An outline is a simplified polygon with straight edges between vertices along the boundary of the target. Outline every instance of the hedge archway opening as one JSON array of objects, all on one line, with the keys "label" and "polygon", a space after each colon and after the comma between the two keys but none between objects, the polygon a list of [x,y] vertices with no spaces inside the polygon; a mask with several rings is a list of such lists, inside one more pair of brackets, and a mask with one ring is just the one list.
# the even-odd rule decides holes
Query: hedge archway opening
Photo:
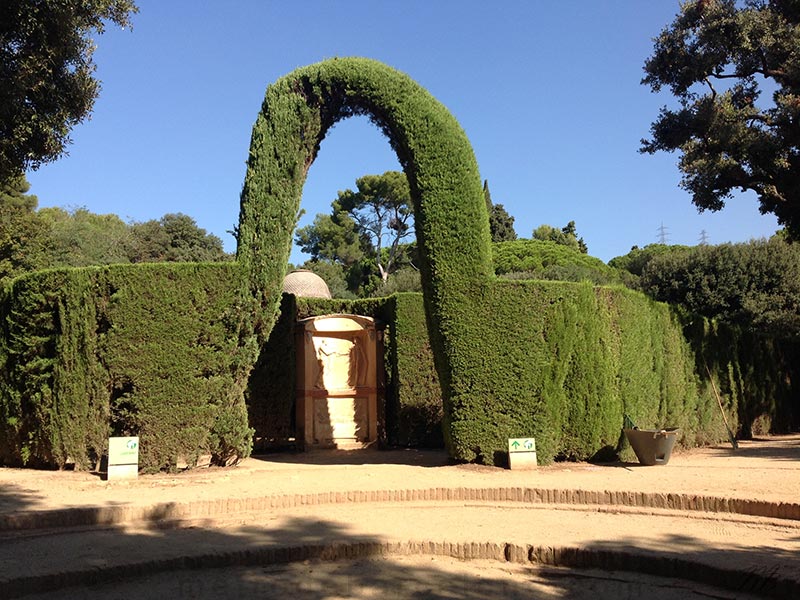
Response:
[{"label": "hedge archway opening", "polygon": [[243,312],[256,318],[242,321],[243,338],[264,341],[274,322],[306,175],[329,128],[340,120],[364,114],[384,132],[408,179],[414,210],[428,327],[445,403],[445,437],[453,455],[464,454],[453,450],[454,439],[448,427],[448,415],[461,394],[473,393],[471,381],[481,362],[480,347],[469,340],[475,335],[474,321],[480,317],[493,275],[488,221],[480,176],[472,147],[458,122],[441,103],[406,75],[379,62],[362,58],[337,58],[300,68],[269,85],[253,130],[240,208],[237,259],[240,268]]}]

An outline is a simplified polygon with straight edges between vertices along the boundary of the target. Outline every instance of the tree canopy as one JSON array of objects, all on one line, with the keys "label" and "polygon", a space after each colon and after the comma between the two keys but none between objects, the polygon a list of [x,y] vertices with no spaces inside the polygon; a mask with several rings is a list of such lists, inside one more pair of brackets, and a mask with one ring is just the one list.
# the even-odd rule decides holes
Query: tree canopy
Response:
[{"label": "tree canopy", "polygon": [[224,252],[222,239],[198,226],[194,218],[182,213],[167,213],[159,219],[132,223],[130,227],[131,238],[128,259],[132,262],[216,262],[232,259]]},{"label": "tree canopy", "polygon": [[47,225],[36,212],[38,201],[36,196],[27,194],[30,186],[23,176],[18,176],[5,181],[0,180],[0,280],[49,266],[48,255],[50,251]]},{"label": "tree canopy", "polygon": [[396,171],[388,171],[381,175],[366,175],[356,180],[356,192],[349,189],[339,193],[337,198],[333,203],[334,212],[343,211],[354,221],[366,254],[375,261],[382,281],[386,281],[390,273],[394,271],[400,254],[401,241],[414,235],[413,222],[413,212],[407,178],[404,173]]},{"label": "tree canopy", "polygon": [[681,305],[695,313],[778,337],[800,336],[800,245],[789,243],[780,236],[774,236],[768,240],[756,240],[746,243],[711,246],[704,245],[651,254],[650,259],[643,267],[637,287],[655,299]]},{"label": "tree canopy", "polygon": [[588,248],[583,239],[577,237],[575,221],[570,221],[567,225],[560,229],[551,226],[546,224],[541,225],[534,230],[532,234],[532,239],[543,241],[550,241],[560,245],[565,245],[584,254],[588,254]]},{"label": "tree canopy", "polygon": [[492,242],[512,241],[518,238],[514,229],[514,217],[507,212],[502,204],[493,204],[488,184],[488,180],[484,180],[483,190],[489,219]]},{"label": "tree canopy", "polygon": [[701,210],[720,210],[736,190],[751,190],[758,195],[761,213],[773,213],[794,239],[800,237],[800,51],[800,4],[795,0],[693,0],[685,3],[673,22],[656,37],[653,55],[646,61],[644,83],[656,92],[667,87],[679,101],[679,109],[663,108],[651,127],[651,137],[642,141],[641,152],[677,151],[681,153],[678,165],[683,175],[681,186],[692,194],[692,201]]},{"label": "tree canopy", "polygon": [[96,214],[83,207],[68,209],[53,207],[37,209],[38,198],[27,193],[30,186],[24,177],[20,176],[0,185],[0,280],[45,268],[68,267],[145,262],[217,262],[233,259],[224,251],[221,239],[198,226],[193,218],[180,213],[168,214],[157,220],[127,223],[115,214]]},{"label": "tree canopy", "polygon": [[[403,172],[389,171],[381,175],[366,175],[356,180],[356,190],[340,191],[331,205],[331,214],[317,214],[312,224],[298,229],[295,234],[295,243],[312,257],[312,262],[324,262],[339,266],[351,292],[360,295],[368,295],[386,284],[389,278],[399,267],[407,266],[415,252],[415,244],[403,241],[414,235],[414,220],[407,178]],[[336,286],[339,278],[327,267],[317,268],[307,263],[304,267],[324,272],[324,277]]]},{"label": "tree canopy", "polygon": [[110,21],[123,28],[130,26],[130,16],[138,10],[132,0],[4,0],[0,5],[0,181],[7,181],[31,168],[36,169],[40,164],[54,161],[65,153],[71,128],[86,119],[90,113],[99,90],[99,83],[93,76],[95,66],[92,59],[95,46],[92,34],[104,32],[105,22]]},{"label": "tree canopy", "polygon": [[95,265],[125,263],[130,262],[128,256],[131,245],[129,226],[119,216],[112,214],[96,214],[83,207],[68,210],[54,207],[40,209],[37,213],[47,226],[47,234],[50,239],[50,253],[49,260],[50,266],[68,266],[79,267]]},{"label": "tree canopy", "polygon": [[537,240],[518,239],[493,244],[493,261],[496,274],[504,278],[513,279],[536,279],[570,281],[589,281],[597,285],[616,284],[622,282],[617,270],[607,265],[600,259],[581,252],[576,248],[550,240]]},{"label": "tree canopy", "polygon": [[656,257],[666,253],[688,251],[691,247],[680,245],[670,245],[658,243],[659,244],[649,244],[641,248],[634,246],[628,254],[613,258],[608,262],[609,266],[626,272],[637,277],[641,276],[644,269],[651,260]]}]

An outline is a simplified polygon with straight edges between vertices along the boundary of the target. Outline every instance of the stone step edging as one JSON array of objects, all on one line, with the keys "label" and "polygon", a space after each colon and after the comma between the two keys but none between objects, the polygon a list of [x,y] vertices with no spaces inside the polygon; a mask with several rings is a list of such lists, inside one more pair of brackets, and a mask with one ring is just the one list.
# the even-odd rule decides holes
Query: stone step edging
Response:
[{"label": "stone step edging", "polygon": [[259,496],[255,497],[160,503],[148,506],[126,505],[74,507],[58,509],[0,514],[0,532],[21,531],[67,527],[108,526],[129,523],[153,523],[208,518],[249,512],[277,510],[301,506],[356,503],[471,501],[623,507],[725,513],[785,520],[800,520],[800,503],[791,503],[677,493],[578,490],[524,487],[475,488],[459,487],[394,490],[369,490]]},{"label": "stone step edging", "polygon": [[725,568],[686,558],[676,553],[572,547],[483,542],[451,542],[429,541],[385,542],[371,541],[338,542],[292,546],[264,546],[220,553],[210,553],[117,565],[112,567],[79,569],[26,577],[0,579],[0,597],[11,599],[30,594],[61,590],[68,587],[94,585],[126,579],[182,570],[276,565],[311,560],[335,561],[382,557],[418,555],[441,556],[464,560],[485,559],[525,564],[575,568],[594,568],[609,571],[623,571],[685,580],[721,588],[780,598],[800,598],[800,579],[785,578],[770,571],[760,572],[752,568],[746,570]]}]

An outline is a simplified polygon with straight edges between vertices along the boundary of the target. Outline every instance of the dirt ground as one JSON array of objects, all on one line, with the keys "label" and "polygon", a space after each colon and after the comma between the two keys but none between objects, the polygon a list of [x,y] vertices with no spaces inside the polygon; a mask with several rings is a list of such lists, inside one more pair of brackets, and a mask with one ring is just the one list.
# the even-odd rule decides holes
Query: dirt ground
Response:
[{"label": "dirt ground", "polygon": [[737,451],[728,444],[674,453],[666,466],[644,467],[634,463],[613,463],[605,465],[582,463],[557,463],[531,471],[515,471],[477,465],[452,465],[443,451],[403,450],[320,451],[308,453],[275,453],[248,458],[235,467],[199,469],[173,474],[140,475],[136,480],[107,482],[97,474],[85,472],[0,468],[0,514],[16,510],[38,510],[80,506],[136,505],[283,494],[304,494],[324,491],[421,489],[435,487],[480,486],[534,486],[553,489],[622,490],[705,495],[780,502],[800,500],[800,434],[741,441]]},{"label": "dirt ground", "polygon": [[[260,567],[238,567],[222,571],[214,570],[188,574],[160,574],[122,583],[118,582],[69,591],[69,598],[76,600],[102,600],[110,598],[128,598],[142,600],[167,598],[174,599],[218,600],[222,598],[235,598],[239,600],[283,600],[290,597],[299,600],[338,599],[392,600],[484,600],[495,598],[506,600],[529,600],[563,598],[575,600],[629,599],[668,600],[745,600],[759,598],[751,594],[729,591],[676,579],[625,572],[526,566],[485,560],[465,561],[442,557],[415,556],[386,559],[361,559],[350,561],[325,562],[315,561]],[[29,596],[30,600],[50,600],[67,597],[63,592]]]},{"label": "dirt ground", "polygon": [[[800,434],[742,442],[736,452],[727,445],[673,454],[668,466],[645,467],[628,463],[605,465],[562,463],[523,472],[472,465],[450,465],[443,452],[406,450],[277,454],[249,458],[237,467],[142,476],[132,481],[108,482],[91,473],[0,469],[0,597],[13,597],[50,589],[40,598],[222,598],[332,598],[640,598],[645,590],[650,598],[749,598],[748,593],[790,598],[768,584],[778,580],[800,583]],[[491,544],[489,555],[520,548],[543,556],[557,548],[579,548],[590,559],[623,560],[617,568],[566,568],[524,560],[522,565],[463,553],[473,543]],[[273,548],[377,545],[409,543],[417,549],[367,557],[347,553],[333,561],[261,559]],[[88,525],[69,520],[87,510],[120,512],[104,526]],[[625,560],[641,561],[640,568],[629,567]],[[65,589],[54,582],[79,583]],[[741,584],[724,579],[741,577]]]}]

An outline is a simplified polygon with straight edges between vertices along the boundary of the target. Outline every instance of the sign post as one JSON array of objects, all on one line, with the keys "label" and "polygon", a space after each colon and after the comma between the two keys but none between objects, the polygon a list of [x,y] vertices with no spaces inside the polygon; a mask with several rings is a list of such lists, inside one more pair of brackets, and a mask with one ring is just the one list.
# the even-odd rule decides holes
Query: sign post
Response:
[{"label": "sign post", "polygon": [[138,474],[139,437],[111,437],[109,440],[108,467],[107,480],[136,478]]},{"label": "sign post", "polygon": [[509,468],[512,470],[518,470],[533,469],[537,467],[537,458],[535,442],[535,438],[511,438],[508,440]]}]

